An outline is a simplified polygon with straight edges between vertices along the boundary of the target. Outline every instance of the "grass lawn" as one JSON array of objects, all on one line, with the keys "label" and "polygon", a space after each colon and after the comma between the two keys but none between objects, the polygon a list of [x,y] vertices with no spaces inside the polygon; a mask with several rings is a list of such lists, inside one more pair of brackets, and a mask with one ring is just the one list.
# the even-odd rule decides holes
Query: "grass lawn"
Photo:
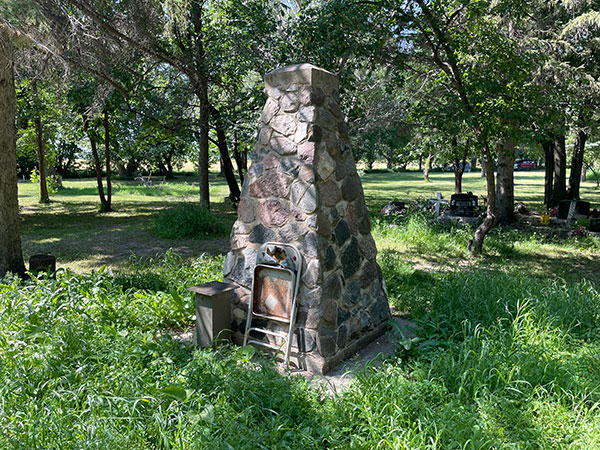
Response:
[{"label": "grass lawn", "polygon": [[[99,215],[93,180],[68,180],[49,206],[37,204],[34,184],[19,184],[25,255],[46,251],[56,254],[61,271],[56,280],[40,279],[24,283],[12,278],[0,282],[0,448],[45,449],[337,448],[458,449],[575,449],[600,448],[600,345],[599,240],[594,237],[566,239],[539,227],[518,226],[509,230],[494,230],[486,240],[484,256],[471,258],[465,248],[473,230],[431,222],[428,214],[413,212],[402,218],[386,219],[376,213],[389,199],[409,201],[430,198],[440,191],[448,198],[453,189],[452,173],[433,173],[431,183],[424,183],[418,173],[369,173],[362,178],[391,305],[417,323],[417,338],[408,339],[398,334],[399,352],[381,367],[365,370],[347,390],[333,397],[298,378],[279,375],[269,360],[253,357],[243,348],[195,351],[171,337],[167,331],[193,323],[193,306],[185,286],[219,278],[228,240],[177,240],[154,237],[152,226],[154,214],[179,203],[195,201],[197,188],[192,178],[180,178],[158,190],[118,181],[113,200],[117,212]],[[518,172],[516,198],[535,210],[541,208],[543,172]],[[222,200],[227,192],[222,180],[213,180],[211,194],[216,215],[230,227],[236,216]],[[483,194],[483,182],[478,173],[465,174],[464,189]],[[585,183],[581,196],[599,207],[600,196],[591,183]],[[130,259],[132,252],[143,258]]]}]

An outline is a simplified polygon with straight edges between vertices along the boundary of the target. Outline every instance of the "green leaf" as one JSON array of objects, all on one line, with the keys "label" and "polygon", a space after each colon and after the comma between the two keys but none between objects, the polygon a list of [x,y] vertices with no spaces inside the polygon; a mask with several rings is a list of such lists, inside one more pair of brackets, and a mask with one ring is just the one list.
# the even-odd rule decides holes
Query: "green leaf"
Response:
[{"label": "green leaf", "polygon": [[238,361],[246,362],[250,361],[255,354],[256,350],[253,346],[249,345],[240,348],[237,352],[237,357]]},{"label": "green leaf", "polygon": [[182,402],[186,400],[187,398],[187,394],[186,390],[182,387],[177,385],[171,385],[161,389],[162,393],[175,399]]}]

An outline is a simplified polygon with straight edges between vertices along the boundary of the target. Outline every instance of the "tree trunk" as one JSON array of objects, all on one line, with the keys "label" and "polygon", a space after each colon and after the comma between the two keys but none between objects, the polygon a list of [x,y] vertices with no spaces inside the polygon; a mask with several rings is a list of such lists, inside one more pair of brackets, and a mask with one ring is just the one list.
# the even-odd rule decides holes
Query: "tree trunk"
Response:
[{"label": "tree trunk", "polygon": [[173,157],[175,154],[175,145],[173,144],[172,143],[169,151],[165,159],[166,167],[166,178],[169,179],[173,179],[174,177],[173,165],[172,164]]},{"label": "tree trunk", "polygon": [[587,179],[587,167],[584,165],[583,165],[581,173],[580,182],[581,183],[585,182]]},{"label": "tree trunk", "polygon": [[510,141],[506,141],[498,156],[496,192],[496,205],[498,222],[505,224],[511,223],[515,221],[514,212],[514,172],[515,150],[514,143]]},{"label": "tree trunk", "polygon": [[431,163],[432,155],[430,152],[427,157],[425,163],[424,176],[424,180],[428,182],[430,181],[429,178],[429,174],[431,167]]},{"label": "tree trunk", "polygon": [[16,106],[14,83],[13,64],[14,53],[9,32],[0,24],[0,277],[4,276],[7,272],[11,272],[23,275],[26,271],[23,259],[19,229],[19,219],[16,162],[16,130],[15,126]]},{"label": "tree trunk", "polygon": [[219,126],[217,121],[216,133],[217,131],[217,143],[223,164],[222,167],[229,189],[230,193],[229,197],[234,204],[238,204],[241,194],[235,175],[232,162],[230,158],[224,130]]},{"label": "tree trunk", "polygon": [[110,129],[108,113],[105,108],[104,113],[105,153],[106,175],[107,192],[105,212],[112,211],[112,193],[111,170],[110,145]]},{"label": "tree trunk", "polygon": [[125,165],[120,161],[118,161],[117,160],[116,165],[118,172],[119,177],[124,178],[127,176],[127,173]]},{"label": "tree trunk", "polygon": [[36,151],[38,160],[39,172],[39,186],[40,194],[39,203],[50,203],[47,185],[46,173],[45,150],[45,144],[43,136],[43,127],[41,118],[38,114],[35,119],[37,148]]},{"label": "tree trunk", "polygon": [[209,180],[209,116],[208,93],[208,86],[205,79],[200,84],[198,95],[200,102],[200,126],[198,139],[199,151],[198,161],[199,179],[199,185],[200,205],[210,209]]},{"label": "tree trunk", "polygon": [[[202,207],[210,208],[209,177],[209,123],[210,109],[208,93],[208,80],[200,73],[194,72],[193,86],[199,102],[199,133],[198,137],[199,153],[198,157],[199,183],[199,202]],[[205,54],[203,29],[202,6],[201,2],[193,1],[191,4],[192,25],[194,29],[193,37],[194,51],[193,50],[194,61],[197,71],[204,67],[206,54]]]},{"label": "tree trunk", "polygon": [[101,211],[106,211],[107,203],[104,193],[104,190],[102,178],[102,169],[99,156],[97,150],[97,144],[89,128],[89,120],[85,114],[83,119],[84,125],[84,129],[87,135],[89,140],[93,158],[94,162],[94,167],[96,175],[98,192],[101,203]]},{"label": "tree trunk", "polygon": [[471,158],[470,162],[471,166],[471,171],[475,171],[477,168],[476,166],[477,162],[477,158]]},{"label": "tree trunk", "polygon": [[[39,203],[50,203],[47,185],[45,153],[45,143],[43,133],[43,126],[41,118],[38,112],[35,118],[36,138],[36,152],[38,160],[39,178]],[[34,96],[37,97],[38,92],[37,87],[37,82],[33,80],[32,87]]]},{"label": "tree trunk", "polygon": [[566,158],[565,137],[563,133],[554,137],[554,170],[553,191],[550,204],[552,206],[557,206],[560,200],[565,199],[567,195],[566,188]]},{"label": "tree trunk", "polygon": [[486,171],[485,162],[483,158],[481,161],[481,178],[485,178],[486,176]]},{"label": "tree trunk", "polygon": [[418,164],[418,170],[421,171],[422,171],[423,159],[422,155],[419,155],[418,162],[419,166]]},{"label": "tree trunk", "polygon": [[[453,162],[454,166],[455,194],[459,194],[462,193],[462,182],[463,176],[466,166],[467,153],[463,151],[462,160],[457,157],[456,156]],[[455,155],[458,155],[458,142],[457,137],[452,137],[452,144],[453,150]]]},{"label": "tree trunk", "polygon": [[459,194],[462,193],[462,181],[464,170],[464,165],[460,168],[460,161],[459,159],[455,159],[453,163],[454,163],[454,176],[455,194]]},{"label": "tree trunk", "polygon": [[544,140],[541,145],[544,151],[545,159],[545,172],[544,195],[544,203],[547,207],[551,207],[551,202],[553,190],[554,159],[554,142],[550,140]]},{"label": "tree trunk", "polygon": [[495,178],[494,175],[493,163],[491,160],[489,148],[488,144],[485,144],[482,162],[482,167],[485,167],[486,173],[485,172],[488,199],[487,204],[486,216],[483,222],[475,231],[473,239],[469,241],[468,248],[471,254],[478,254],[482,252],[483,242],[488,232],[495,226],[496,220]]},{"label": "tree trunk", "polygon": [[234,134],[234,142],[233,149],[234,159],[235,159],[238,170],[238,175],[240,180],[240,184],[243,185],[244,181],[243,161],[239,151],[239,145],[236,134],[235,136]]},{"label": "tree trunk", "polygon": [[571,168],[569,180],[568,199],[580,199],[580,191],[581,177],[583,169],[583,162],[585,147],[588,135],[586,129],[582,127],[578,128],[576,133],[571,164]]},{"label": "tree trunk", "polygon": [[219,161],[219,172],[218,177],[220,178],[225,177],[224,170],[224,164],[222,156],[220,154]]}]

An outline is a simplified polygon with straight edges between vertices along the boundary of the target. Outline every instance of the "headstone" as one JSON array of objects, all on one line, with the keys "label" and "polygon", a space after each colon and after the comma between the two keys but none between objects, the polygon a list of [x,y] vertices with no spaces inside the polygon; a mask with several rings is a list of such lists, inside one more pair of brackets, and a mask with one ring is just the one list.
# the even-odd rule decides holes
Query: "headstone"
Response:
[{"label": "headstone", "polygon": [[567,220],[572,220],[573,218],[588,217],[590,213],[590,203],[585,201],[573,200],[561,200],[558,205],[558,219]]},{"label": "headstone", "polygon": [[52,273],[56,272],[56,257],[52,255],[48,254],[38,254],[32,255],[29,259],[29,271],[34,275],[39,273],[48,271]]},{"label": "headstone", "polygon": [[475,217],[477,214],[478,199],[476,195],[475,195],[470,192],[466,193],[458,194],[452,194],[450,202],[450,216],[471,217]]},{"label": "headstone", "polygon": [[398,214],[402,212],[406,209],[406,206],[404,202],[396,201],[389,201],[387,205],[383,207],[381,211],[385,216],[389,216],[393,214]]}]

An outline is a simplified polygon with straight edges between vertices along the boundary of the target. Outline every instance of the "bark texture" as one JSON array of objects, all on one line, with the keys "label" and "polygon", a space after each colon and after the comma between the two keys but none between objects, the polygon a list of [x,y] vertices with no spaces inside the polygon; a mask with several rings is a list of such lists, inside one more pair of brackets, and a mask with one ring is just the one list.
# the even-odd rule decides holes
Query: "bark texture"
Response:
[{"label": "bark texture", "polygon": [[507,141],[499,152],[497,166],[496,199],[497,217],[499,223],[506,224],[514,222],[514,171],[515,151],[514,142]]},{"label": "bark texture", "polygon": [[559,202],[567,197],[566,184],[566,146],[564,134],[554,136],[554,150],[553,155],[554,167],[553,186],[553,190],[550,202],[550,206],[557,206]]},{"label": "bark texture", "polygon": [[571,168],[569,180],[569,184],[568,197],[571,199],[579,199],[580,195],[580,190],[583,168],[583,162],[586,142],[588,137],[588,134],[585,128],[578,128],[576,133],[571,164]]},{"label": "bark texture", "polygon": [[495,187],[494,166],[490,158],[489,147],[484,150],[484,156],[482,159],[482,167],[485,167],[485,173],[488,197],[486,213],[486,217],[480,226],[475,231],[473,239],[469,241],[468,248],[471,254],[481,254],[483,247],[483,242],[487,234],[496,224],[497,219]]},{"label": "bark texture", "polygon": [[192,82],[199,104],[199,129],[198,138],[199,152],[198,156],[199,184],[199,189],[200,205],[210,209],[209,181],[208,177],[209,171],[209,122],[210,110],[208,90],[208,80],[199,72],[204,64],[204,60],[206,55],[203,40],[203,30],[202,5],[198,2],[192,2],[192,24],[195,32],[193,37],[194,47],[194,63],[197,70],[192,73]]},{"label": "bark texture", "polygon": [[553,191],[554,160],[554,142],[551,140],[547,140],[542,142],[542,147],[544,151],[545,159],[545,173],[544,196],[544,202],[547,207],[550,207]]},{"label": "bark texture", "polygon": [[16,110],[13,68],[13,59],[14,55],[10,36],[7,30],[0,24],[0,277],[10,271],[21,275],[25,273],[25,267],[22,254],[21,241],[19,231],[19,221],[16,162],[16,137],[15,118]]}]

